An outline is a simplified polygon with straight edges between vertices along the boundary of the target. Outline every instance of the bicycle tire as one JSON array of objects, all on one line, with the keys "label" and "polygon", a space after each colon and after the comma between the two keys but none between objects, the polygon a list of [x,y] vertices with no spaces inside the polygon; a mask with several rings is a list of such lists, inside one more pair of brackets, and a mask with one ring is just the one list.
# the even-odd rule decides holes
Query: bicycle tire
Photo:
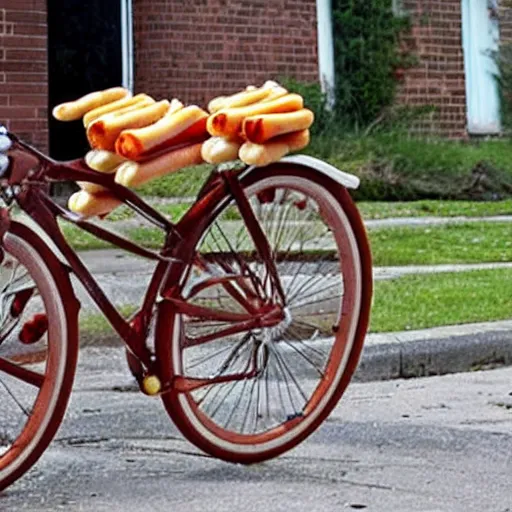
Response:
[{"label": "bicycle tire", "polygon": [[[32,344],[21,346],[14,345],[23,337],[23,332],[33,333],[27,326],[30,322],[23,323],[17,337],[9,335],[0,346],[0,355],[22,370],[31,370],[39,375],[37,384],[27,384],[24,380],[14,378],[10,373],[0,370],[1,391],[8,391],[2,407],[4,411],[0,460],[0,491],[17,480],[36,463],[55,435],[63,419],[71,390],[77,362],[78,348],[78,320],[79,304],[75,297],[68,275],[47,245],[30,228],[16,222],[11,222],[10,228],[3,238],[1,246],[5,254],[1,265],[14,261],[19,263],[5,268],[13,268],[11,281],[19,285],[20,290],[29,290],[30,299],[17,318],[23,318],[25,312],[36,318],[30,310],[43,311],[47,321],[47,330],[39,341],[32,340]],[[21,394],[20,389],[33,389],[34,402],[31,407],[26,407],[29,393]],[[11,300],[6,287],[2,291],[2,301]],[[22,409],[20,423],[14,415],[18,406]],[[17,290],[10,306],[11,316],[15,301],[20,296]],[[6,414],[5,402],[11,403],[11,413]],[[18,272],[20,265],[25,268],[26,273]],[[27,279],[29,284],[24,285],[22,279]],[[38,370],[44,365],[43,373]],[[35,286],[30,286],[30,279]],[[17,328],[21,321],[17,320]]]},{"label": "bicycle tire", "polygon": [[[340,400],[358,364],[368,324],[372,291],[371,256],[364,226],[359,214],[346,189],[330,179],[307,167],[280,163],[253,171],[241,179],[241,185],[253,200],[253,209],[264,211],[270,200],[276,202],[276,193],[281,194],[275,210],[278,218],[284,217],[286,211],[306,209],[310,203],[318,202],[316,213],[326,222],[336,238],[335,249],[343,256],[338,261],[343,275],[343,297],[338,314],[338,331],[334,336],[333,348],[329,353],[323,376],[302,409],[287,416],[287,409],[281,395],[283,421],[265,431],[245,435],[244,430],[249,417],[247,412],[238,431],[221,426],[211,411],[206,412],[205,397],[214,386],[206,387],[205,393],[171,391],[162,396],[167,412],[186,438],[206,453],[229,462],[249,464],[263,461],[277,456],[293,448],[316,430]],[[184,347],[194,337],[187,332],[197,328],[194,321],[176,313],[169,301],[163,301],[160,306],[157,321],[156,349],[164,381],[172,382],[175,377],[189,376],[205,378],[201,375],[192,375],[194,368],[191,362],[188,367]],[[212,210],[207,229],[196,242],[199,253],[209,233],[222,217],[234,219],[233,205],[228,197]],[[290,371],[278,360],[273,378],[266,377],[276,389],[274,395],[281,394],[280,383]],[[250,421],[257,425],[261,415],[259,399],[261,385],[258,381],[258,403]],[[275,339],[267,343],[267,353],[284,345],[277,332]],[[304,340],[290,338],[287,358]],[[267,239],[272,238],[275,221],[269,221]],[[254,251],[245,251],[236,258],[254,257]],[[239,386],[239,396],[245,393],[247,381]],[[299,285],[303,287],[314,278],[305,277]],[[305,231],[315,230],[315,220]],[[286,196],[292,207],[283,202]],[[252,384],[251,400],[256,384]],[[259,219],[264,228],[267,221]],[[270,393],[267,387],[267,407]],[[224,387],[239,385],[225,383]],[[295,330],[294,337],[302,336]],[[292,284],[288,286],[291,298]],[[227,424],[232,421],[233,410]],[[186,286],[185,278],[181,292]],[[293,221],[288,221],[288,225],[293,226]],[[298,201],[292,194],[297,193]]]}]

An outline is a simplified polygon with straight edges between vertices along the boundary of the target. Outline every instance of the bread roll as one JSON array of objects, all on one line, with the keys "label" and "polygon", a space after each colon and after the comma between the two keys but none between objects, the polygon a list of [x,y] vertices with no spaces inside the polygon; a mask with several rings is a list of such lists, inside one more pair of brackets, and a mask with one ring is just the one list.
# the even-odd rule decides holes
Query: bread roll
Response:
[{"label": "bread roll", "polygon": [[115,172],[116,167],[125,161],[126,159],[118,155],[114,152],[103,150],[90,150],[85,156],[85,162],[90,168],[99,172],[106,173],[111,173]]},{"label": "bread roll", "polygon": [[141,128],[149,125],[157,121],[164,116],[169,109],[170,105],[167,100],[163,100],[145,107],[128,112],[122,115],[115,115],[115,112],[107,114],[92,122],[87,129],[87,136],[90,143],[93,148],[114,151],[116,140],[123,130],[134,128]]},{"label": "bread roll", "polygon": [[314,120],[314,116],[313,112],[307,109],[302,109],[296,112],[267,114],[249,117],[244,120],[242,130],[244,138],[251,142],[262,144],[272,138],[284,134],[309,129]]},{"label": "bread roll", "polygon": [[109,213],[123,202],[121,201],[109,193],[104,193],[92,194],[84,190],[74,193],[68,200],[68,209],[85,217],[101,216]]},{"label": "bread roll", "polygon": [[109,103],[131,96],[131,92],[126,89],[121,87],[115,87],[106,90],[94,92],[86,95],[74,101],[63,103],[58,105],[53,109],[52,114],[57,120],[64,121],[71,121],[79,119],[84,116],[87,112]]},{"label": "bread roll", "polygon": [[242,124],[245,118],[262,114],[291,112],[302,109],[304,105],[302,97],[297,94],[288,94],[284,96],[268,102],[261,102],[244,107],[225,109],[219,111],[208,118],[207,127],[209,133],[213,136],[233,137],[238,135],[241,130]]},{"label": "bread roll", "polygon": [[201,150],[202,142],[166,153],[158,157],[143,163],[130,162],[126,162],[120,166],[116,172],[115,181],[120,184],[129,187],[137,187],[149,181],[163,176],[176,171],[180,169],[191,165],[203,163],[201,155]]},{"label": "bread roll", "polygon": [[180,109],[172,115],[166,115],[155,123],[143,128],[124,130],[120,135],[116,142],[115,149],[118,154],[132,160],[139,160],[142,156],[153,152],[162,150],[202,135],[206,135],[206,122],[208,114],[197,106],[193,105]]},{"label": "bread roll", "polygon": [[264,144],[256,144],[251,142],[247,142],[242,145],[239,152],[239,156],[242,161],[248,165],[265,166],[279,160],[291,151],[295,151],[305,148],[309,143],[310,137],[309,130],[301,131],[279,136]]},{"label": "bread roll", "polygon": [[212,137],[202,144],[201,155],[205,162],[212,164],[217,164],[238,159],[238,153],[243,141],[234,140],[230,140],[220,137]]},{"label": "bread roll", "polygon": [[86,113],[83,117],[83,125],[86,127],[93,121],[104,115],[114,111],[118,111],[137,104],[147,105],[155,102],[155,100],[146,94],[139,94],[133,97],[129,96],[94,109]]}]

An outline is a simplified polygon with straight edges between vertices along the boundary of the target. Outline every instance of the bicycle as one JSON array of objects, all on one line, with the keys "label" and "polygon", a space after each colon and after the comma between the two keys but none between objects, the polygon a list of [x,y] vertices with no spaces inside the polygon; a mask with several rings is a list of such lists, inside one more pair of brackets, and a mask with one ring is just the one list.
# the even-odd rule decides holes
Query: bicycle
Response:
[{"label": "bicycle", "polygon": [[[364,226],[347,189],[358,186],[358,179],[310,156],[290,156],[266,167],[220,166],[212,171],[188,212],[175,224],[145,202],[133,191],[114,182],[113,176],[90,170],[82,159],[57,163],[3,128],[0,132],[0,193],[6,205],[0,209],[1,268],[0,351],[0,401],[3,411],[0,438],[0,490],[15,482],[38,460],[56,433],[64,415],[72,387],[78,352],[79,303],[71,284],[70,273],[78,278],[125,344],[128,366],[145,394],[160,396],[170,417],[185,437],[204,452],[229,462],[251,464],[275,457],[299,444],[319,426],[340,400],[357,366],[367,329],[372,291],[371,257]],[[155,261],[155,270],[138,311],[127,320],[112,304],[61,232],[57,219],[63,219],[97,237],[134,254]],[[147,249],[59,206],[49,195],[50,184],[61,181],[86,181],[105,186],[125,204],[164,232],[166,240],[159,251]],[[10,217],[15,204],[51,238],[62,255],[58,257],[35,231]]]}]

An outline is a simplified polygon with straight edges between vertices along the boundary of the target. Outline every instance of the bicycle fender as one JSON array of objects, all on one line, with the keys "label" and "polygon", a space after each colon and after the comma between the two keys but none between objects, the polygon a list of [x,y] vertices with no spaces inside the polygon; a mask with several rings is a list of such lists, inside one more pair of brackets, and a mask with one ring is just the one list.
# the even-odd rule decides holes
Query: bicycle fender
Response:
[{"label": "bicycle fender", "polygon": [[[344,187],[351,189],[358,189],[361,180],[356,176],[340,170],[324,161],[308,155],[293,155],[282,158],[278,163],[289,163],[311,168],[330,178]],[[245,170],[242,176],[258,167],[256,166],[251,166]]]}]

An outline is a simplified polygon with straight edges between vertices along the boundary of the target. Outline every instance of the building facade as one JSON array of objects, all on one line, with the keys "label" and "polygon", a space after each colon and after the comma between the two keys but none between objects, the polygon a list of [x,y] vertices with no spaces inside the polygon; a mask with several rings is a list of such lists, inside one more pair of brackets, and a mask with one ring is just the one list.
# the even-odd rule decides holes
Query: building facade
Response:
[{"label": "building facade", "polygon": [[[288,76],[307,82],[319,81],[317,2],[313,0],[198,0],[191,2],[176,0],[120,0],[119,27],[113,30],[113,22],[104,23],[102,46],[90,51],[105,54],[94,66],[105,67],[104,75],[110,78],[102,82],[87,73],[87,86],[124,83],[159,98],[177,97],[186,102],[203,105],[214,96],[239,89],[250,83],[258,84],[269,78]],[[433,105],[436,111],[418,125],[418,130],[451,138],[463,138],[474,132],[479,135],[499,133],[499,106],[495,104],[489,89],[492,66],[484,50],[492,50],[494,38],[509,39],[512,34],[512,19],[507,12],[500,12],[494,0],[394,0],[397,15],[407,14],[413,20],[413,29],[403,43],[418,56],[417,66],[403,71],[397,102],[410,106]],[[93,16],[95,9],[88,4],[90,0],[23,0],[0,0],[0,122],[44,150],[49,150],[49,131],[48,108],[66,98],[49,89],[49,77],[58,75],[56,66],[68,57],[62,49],[56,54],[57,36],[68,27],[78,27],[82,20],[95,28],[101,24]],[[75,1],[78,14],[72,25],[48,13],[47,4],[56,12],[66,12],[58,6],[72,6]],[[79,37],[70,34],[67,45],[86,37],[87,31]],[[121,72],[108,76],[118,59]],[[82,91],[70,85],[69,98]]]}]

